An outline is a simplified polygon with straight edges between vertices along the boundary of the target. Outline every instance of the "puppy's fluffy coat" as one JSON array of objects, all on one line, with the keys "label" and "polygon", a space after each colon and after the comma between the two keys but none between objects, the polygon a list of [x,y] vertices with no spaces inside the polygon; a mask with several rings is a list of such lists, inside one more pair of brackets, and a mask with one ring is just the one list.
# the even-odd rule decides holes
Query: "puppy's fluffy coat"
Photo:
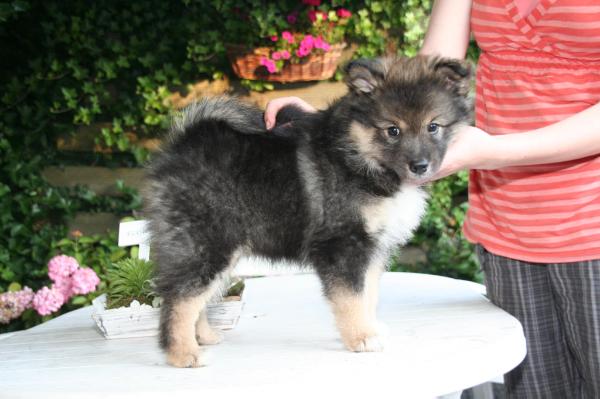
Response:
[{"label": "puppy's fluffy coat", "polygon": [[405,242],[417,225],[425,207],[425,196],[415,183],[438,170],[453,130],[470,119],[467,97],[471,69],[459,61],[440,58],[417,57],[410,59],[355,60],[346,67],[346,82],[350,91],[324,111],[309,115],[292,108],[282,110],[278,116],[279,123],[272,133],[266,133],[260,110],[230,98],[205,100],[189,107],[175,124],[167,144],[154,158],[148,169],[148,185],[145,196],[145,213],[150,221],[153,255],[157,263],[156,281],[158,294],[163,298],[160,326],[160,343],[167,353],[168,363],[180,367],[202,366],[199,344],[217,343],[221,337],[207,325],[206,303],[241,256],[256,255],[276,260],[290,260],[314,268],[322,282],[324,295],[330,303],[344,344],[352,351],[371,351],[381,349],[376,324],[378,281],[393,248]]}]

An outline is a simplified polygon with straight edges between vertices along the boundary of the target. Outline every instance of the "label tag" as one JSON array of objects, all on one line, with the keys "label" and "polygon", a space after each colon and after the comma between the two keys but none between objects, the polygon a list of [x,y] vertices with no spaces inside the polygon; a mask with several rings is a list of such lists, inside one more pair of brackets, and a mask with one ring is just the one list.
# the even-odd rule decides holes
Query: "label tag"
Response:
[{"label": "label tag", "polygon": [[147,221],[143,220],[137,220],[139,221],[122,222],[119,226],[118,242],[118,246],[122,247],[142,244],[149,242],[150,235],[147,229]]}]

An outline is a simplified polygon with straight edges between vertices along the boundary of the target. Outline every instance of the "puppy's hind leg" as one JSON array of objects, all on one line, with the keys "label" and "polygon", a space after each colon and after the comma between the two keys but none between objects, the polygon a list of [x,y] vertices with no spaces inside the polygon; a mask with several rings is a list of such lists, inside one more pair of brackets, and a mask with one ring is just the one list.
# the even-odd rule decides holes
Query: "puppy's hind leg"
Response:
[{"label": "puppy's hind leg", "polygon": [[160,334],[160,340],[161,346],[167,351],[167,362],[176,367],[200,367],[205,365],[201,358],[201,351],[196,338],[196,328],[200,315],[205,313],[207,303],[214,294],[216,290],[217,282],[213,281],[199,293],[193,296],[188,296],[172,298],[164,298],[161,307]]},{"label": "puppy's hind leg", "polygon": [[206,307],[200,314],[198,319],[196,323],[195,329],[197,342],[202,345],[214,345],[219,343],[223,341],[223,335],[221,332],[214,329],[209,325],[208,320]]}]

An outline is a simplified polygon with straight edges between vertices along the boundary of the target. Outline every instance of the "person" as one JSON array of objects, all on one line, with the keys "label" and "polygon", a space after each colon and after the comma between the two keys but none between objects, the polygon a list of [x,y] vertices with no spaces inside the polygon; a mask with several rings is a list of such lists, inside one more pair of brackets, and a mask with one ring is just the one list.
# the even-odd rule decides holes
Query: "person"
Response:
[{"label": "person", "polygon": [[[464,169],[470,169],[468,213],[463,228],[466,237],[475,244],[489,298],[495,304],[515,316],[522,324],[527,344],[527,356],[519,366],[505,375],[506,396],[510,398],[600,398],[600,4],[595,0],[436,0],[433,6],[421,54],[434,54],[461,59],[465,57],[471,33],[481,50],[475,84],[475,127],[465,127],[455,136],[436,179]],[[285,105],[294,104],[306,110],[315,110],[299,98],[285,97],[270,101],[264,114],[267,127],[272,127],[278,110]]]}]

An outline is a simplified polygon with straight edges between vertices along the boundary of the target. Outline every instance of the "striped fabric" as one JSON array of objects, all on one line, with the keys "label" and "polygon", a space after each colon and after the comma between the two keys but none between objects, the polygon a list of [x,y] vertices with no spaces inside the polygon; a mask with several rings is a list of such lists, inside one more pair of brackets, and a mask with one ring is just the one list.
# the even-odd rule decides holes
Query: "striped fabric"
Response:
[{"label": "striped fabric", "polygon": [[[526,18],[522,16],[513,0],[472,0],[471,28],[482,51],[478,65],[476,101],[476,125],[491,134],[508,134],[539,128],[558,121],[600,102],[600,0],[540,0]],[[507,168],[493,171],[473,170],[470,175],[469,208],[464,227],[465,235],[470,241],[480,243],[493,253],[525,261],[550,263],[557,262],[573,262],[600,258],[600,157],[594,157],[555,164]]]},{"label": "striped fabric", "polygon": [[538,3],[538,0],[515,0],[515,5],[516,5],[521,16],[528,16],[529,14],[535,7]]}]

